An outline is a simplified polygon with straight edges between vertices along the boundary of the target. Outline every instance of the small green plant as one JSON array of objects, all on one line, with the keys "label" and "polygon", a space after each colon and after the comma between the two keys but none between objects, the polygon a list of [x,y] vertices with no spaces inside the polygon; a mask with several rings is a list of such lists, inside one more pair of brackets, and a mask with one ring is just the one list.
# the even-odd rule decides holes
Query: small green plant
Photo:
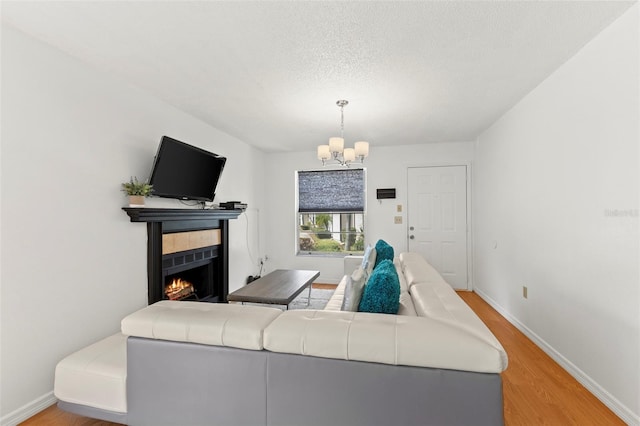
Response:
[{"label": "small green plant", "polygon": [[137,177],[131,177],[129,182],[122,183],[122,191],[128,195],[139,196],[147,196],[151,195],[153,191],[153,186],[145,182],[139,182]]},{"label": "small green plant", "polygon": [[315,246],[315,251],[330,252],[339,252],[343,251],[341,243],[337,241],[332,239],[324,239],[317,242]]},{"label": "small green plant", "polygon": [[320,214],[316,215],[315,221],[317,226],[326,229],[324,230],[329,230],[330,224],[332,223],[332,219],[331,215],[322,213],[324,214]]}]

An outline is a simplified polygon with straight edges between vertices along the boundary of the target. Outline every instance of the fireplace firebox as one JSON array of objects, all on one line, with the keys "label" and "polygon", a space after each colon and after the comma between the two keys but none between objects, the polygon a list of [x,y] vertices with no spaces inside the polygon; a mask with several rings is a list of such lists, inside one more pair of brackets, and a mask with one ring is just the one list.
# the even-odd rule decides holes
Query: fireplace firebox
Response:
[{"label": "fireplace firebox", "polygon": [[[186,300],[195,300],[226,303],[228,292],[228,221],[236,218],[243,212],[239,210],[216,210],[137,208],[128,208],[123,208],[133,222],[147,222],[147,230],[148,303],[152,304],[163,299]],[[173,285],[175,279],[180,279],[179,284]],[[187,282],[183,287],[182,280]]]},{"label": "fireplace firebox", "polygon": [[190,300],[215,302],[219,300],[219,290],[216,285],[216,271],[218,258],[216,245],[198,249],[163,255],[162,261],[163,267],[163,298],[174,300]]}]

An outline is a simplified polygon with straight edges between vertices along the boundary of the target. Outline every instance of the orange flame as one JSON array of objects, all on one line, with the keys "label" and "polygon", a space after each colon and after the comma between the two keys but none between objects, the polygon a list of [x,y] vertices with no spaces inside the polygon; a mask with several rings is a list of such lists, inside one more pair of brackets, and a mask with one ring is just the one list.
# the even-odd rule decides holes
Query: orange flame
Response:
[{"label": "orange flame", "polygon": [[190,295],[195,292],[194,291],[193,285],[189,282],[180,278],[174,278],[171,283],[165,286],[165,294],[172,300],[178,300]]}]

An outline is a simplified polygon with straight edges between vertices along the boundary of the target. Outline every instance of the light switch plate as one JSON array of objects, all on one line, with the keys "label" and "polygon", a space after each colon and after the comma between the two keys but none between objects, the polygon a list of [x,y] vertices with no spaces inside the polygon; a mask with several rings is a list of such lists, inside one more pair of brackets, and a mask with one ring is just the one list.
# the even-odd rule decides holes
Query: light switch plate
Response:
[{"label": "light switch plate", "polygon": [[394,223],[397,224],[402,224],[402,216],[395,216],[394,219]]},{"label": "light switch plate", "polygon": [[402,206],[403,205],[399,204],[397,206],[397,212],[402,212]]}]

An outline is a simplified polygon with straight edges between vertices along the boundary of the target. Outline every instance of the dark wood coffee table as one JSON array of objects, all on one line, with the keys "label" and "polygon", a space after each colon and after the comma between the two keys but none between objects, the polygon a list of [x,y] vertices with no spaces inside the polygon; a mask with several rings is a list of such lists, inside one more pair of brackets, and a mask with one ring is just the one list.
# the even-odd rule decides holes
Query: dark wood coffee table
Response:
[{"label": "dark wood coffee table", "polygon": [[244,302],[285,305],[288,310],[288,306],[308,285],[309,291],[309,301],[310,299],[312,283],[320,274],[320,271],[304,270],[283,270],[279,269],[271,272],[236,291],[228,295],[227,300],[231,302]]}]

